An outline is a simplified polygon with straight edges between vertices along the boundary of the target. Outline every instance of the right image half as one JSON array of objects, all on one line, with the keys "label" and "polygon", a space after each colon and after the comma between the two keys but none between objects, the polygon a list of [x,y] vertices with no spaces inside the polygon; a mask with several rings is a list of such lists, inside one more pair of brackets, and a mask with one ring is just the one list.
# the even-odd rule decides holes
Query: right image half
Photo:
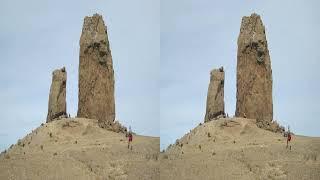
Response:
[{"label": "right image half", "polygon": [[317,117],[320,113],[319,103],[320,99],[320,72],[317,68],[320,66],[318,44],[320,40],[320,13],[317,9],[320,3],[315,1],[261,1],[257,2],[245,1],[241,2],[229,1],[220,2],[214,1],[202,1],[162,0],[161,5],[161,13],[160,50],[161,54],[160,71],[160,179],[168,180],[181,179],[281,179],[320,179],[320,122]]}]

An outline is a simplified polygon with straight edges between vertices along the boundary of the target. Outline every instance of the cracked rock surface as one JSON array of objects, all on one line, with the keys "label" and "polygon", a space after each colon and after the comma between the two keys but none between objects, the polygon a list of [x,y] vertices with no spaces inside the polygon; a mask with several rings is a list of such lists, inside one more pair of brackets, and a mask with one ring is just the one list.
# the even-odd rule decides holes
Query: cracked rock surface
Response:
[{"label": "cracked rock surface", "polygon": [[242,19],[240,33],[238,39],[237,71],[237,98],[235,115],[238,117],[242,117],[246,116],[247,118],[263,120],[268,122],[272,121],[273,117],[272,83],[272,73],[271,64],[265,32],[265,28],[259,15],[254,13],[249,17],[243,17]]},{"label": "cracked rock surface", "polygon": [[49,99],[48,106],[48,111],[47,118],[46,122],[50,122],[62,116],[66,116],[67,112],[66,111],[66,86],[67,74],[65,68],[63,67],[62,69],[58,69],[53,71],[52,76],[52,83],[50,89]]},{"label": "cracked rock surface", "polygon": [[207,101],[206,105],[206,109],[205,122],[207,122],[216,118],[220,115],[224,115],[225,114],[224,109],[224,71],[222,66],[221,68],[217,69],[213,69],[210,73],[210,83],[208,89]]},{"label": "cracked rock surface", "polygon": [[107,30],[102,17],[100,14],[95,14],[90,17],[85,17],[80,42],[80,51],[79,74],[79,82],[78,105],[78,112],[76,116],[93,119],[98,119],[100,127],[112,126],[115,119],[115,108],[114,85],[114,73],[111,52],[109,44]]}]

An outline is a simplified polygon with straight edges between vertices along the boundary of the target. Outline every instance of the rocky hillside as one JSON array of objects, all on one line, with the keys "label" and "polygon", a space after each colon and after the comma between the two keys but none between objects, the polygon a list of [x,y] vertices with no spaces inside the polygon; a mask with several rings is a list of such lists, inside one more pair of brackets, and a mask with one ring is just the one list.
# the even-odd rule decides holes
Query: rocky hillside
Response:
[{"label": "rocky hillside", "polygon": [[159,179],[159,163],[158,159],[159,147],[159,138],[134,135],[133,140],[133,150],[127,149],[127,140],[124,133],[117,133],[100,128],[97,120],[78,118],[70,118],[51,122],[42,125],[36,129],[0,155],[0,179],[87,179]]},{"label": "rocky hillside", "polygon": [[165,179],[252,179],[320,179],[320,138],[309,137],[294,135],[292,143],[292,150],[286,149],[286,138],[280,133],[274,133],[257,127],[254,120],[239,118],[232,118],[228,119],[221,119],[202,124],[192,130],[176,142],[175,145],[169,146],[167,150],[160,155],[160,178]]}]

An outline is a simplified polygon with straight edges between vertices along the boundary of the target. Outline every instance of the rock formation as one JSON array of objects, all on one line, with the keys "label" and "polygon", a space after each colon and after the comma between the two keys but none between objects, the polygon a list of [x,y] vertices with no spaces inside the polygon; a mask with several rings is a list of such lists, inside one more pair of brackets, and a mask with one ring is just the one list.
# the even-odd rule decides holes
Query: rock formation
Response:
[{"label": "rock formation", "polygon": [[62,116],[66,116],[67,115],[66,108],[66,86],[67,74],[65,68],[63,67],[62,69],[58,69],[54,71],[53,70],[52,77],[52,84],[51,84],[49,97],[48,110],[47,118],[46,122],[48,122],[53,121],[53,120]]},{"label": "rock formation", "polygon": [[78,111],[77,116],[86,118],[97,119],[101,127],[111,126],[115,119],[115,108],[114,85],[114,74],[112,58],[108,39],[107,30],[101,15],[95,14],[91,17],[85,17],[80,40],[80,51],[79,74],[79,82],[78,105]]},{"label": "rock formation", "polygon": [[213,69],[210,73],[210,82],[208,90],[207,100],[206,109],[205,122],[207,122],[216,118],[219,116],[224,116],[225,113],[224,108],[224,71],[222,66],[221,68],[217,69]]},{"label": "rock formation", "polygon": [[238,117],[243,117],[271,122],[273,118],[272,84],[272,74],[270,58],[268,48],[265,31],[265,28],[259,15],[253,14],[249,17],[243,17],[241,25],[240,34],[238,38],[237,72],[237,98],[235,115]]},{"label": "rock formation", "polygon": [[107,129],[118,133],[120,132],[125,133],[127,132],[127,128],[121,124],[119,124],[121,123],[117,121],[113,121],[115,122],[111,124],[111,126],[106,127]]},{"label": "rock formation", "polygon": [[279,124],[278,123],[277,121],[266,121],[262,119],[257,119],[256,122],[257,127],[267,130],[277,133],[283,133],[285,132],[285,128]]}]

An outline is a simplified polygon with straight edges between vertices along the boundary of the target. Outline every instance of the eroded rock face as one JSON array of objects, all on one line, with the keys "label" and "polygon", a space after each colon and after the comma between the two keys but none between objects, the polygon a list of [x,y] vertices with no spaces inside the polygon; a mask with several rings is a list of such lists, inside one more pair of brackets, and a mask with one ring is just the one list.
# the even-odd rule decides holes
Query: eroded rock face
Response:
[{"label": "eroded rock face", "polygon": [[273,119],[272,83],[272,72],[270,59],[266,37],[265,28],[259,15],[253,14],[249,17],[243,17],[241,25],[240,34],[238,38],[237,72],[237,98],[235,115],[238,117],[245,117],[253,119],[263,120],[269,122]]},{"label": "eroded rock face", "polygon": [[107,129],[118,133],[127,133],[127,128],[121,124],[119,123],[121,122],[115,121],[109,126],[106,126]]},{"label": "eroded rock face", "polygon": [[207,122],[217,118],[219,116],[224,116],[225,112],[224,107],[224,81],[225,77],[223,67],[220,67],[222,68],[212,70],[210,73],[210,82],[208,90],[207,100],[206,109],[205,122]]},{"label": "eroded rock face", "polygon": [[58,69],[54,71],[53,70],[52,77],[52,84],[51,84],[49,97],[48,110],[47,118],[46,122],[49,122],[54,120],[60,117],[65,116],[67,115],[66,108],[66,86],[67,74],[65,68],[63,67],[62,69]]},{"label": "eroded rock face", "polygon": [[80,42],[80,51],[79,74],[79,83],[78,106],[78,111],[77,116],[86,118],[97,119],[101,127],[112,126],[115,119],[115,108],[114,85],[114,74],[112,58],[108,39],[107,30],[101,15],[95,14],[91,17],[85,17]]},{"label": "eroded rock face", "polygon": [[256,122],[257,127],[273,132],[278,133],[283,133],[285,132],[285,128],[284,127],[279,125],[278,122],[274,121],[269,121],[261,120],[257,119]]}]

